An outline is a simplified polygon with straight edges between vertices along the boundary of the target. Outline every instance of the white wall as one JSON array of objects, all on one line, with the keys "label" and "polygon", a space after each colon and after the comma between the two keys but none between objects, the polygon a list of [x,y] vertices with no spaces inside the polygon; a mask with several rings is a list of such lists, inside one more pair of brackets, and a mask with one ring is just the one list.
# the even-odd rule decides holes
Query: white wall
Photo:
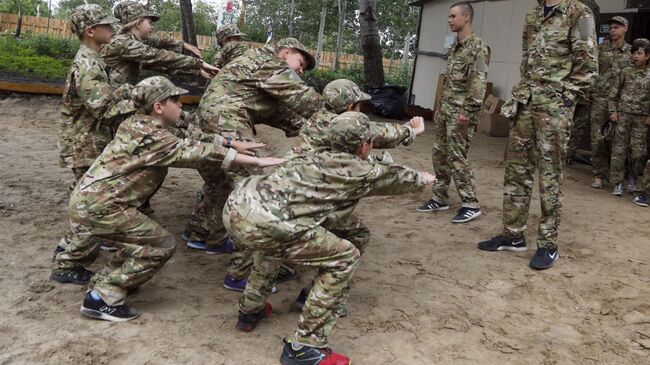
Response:
[{"label": "white wall", "polygon": [[[537,4],[537,0],[497,0],[479,2],[473,4],[475,10],[474,31],[480,37],[490,46],[492,56],[488,74],[488,81],[493,83],[493,93],[503,99],[507,97],[512,87],[519,79],[519,68],[522,51],[522,36],[525,14]],[[447,25],[448,8],[457,0],[439,0],[427,2],[423,6],[423,12],[418,46],[419,50],[442,53],[446,53],[444,46],[445,37],[452,34]],[[437,82],[440,73],[444,72],[445,61],[439,58],[423,55],[418,55],[412,91],[415,97],[414,104],[433,109]],[[626,0],[597,0],[602,13],[623,12],[632,12],[638,9],[624,9]]]}]

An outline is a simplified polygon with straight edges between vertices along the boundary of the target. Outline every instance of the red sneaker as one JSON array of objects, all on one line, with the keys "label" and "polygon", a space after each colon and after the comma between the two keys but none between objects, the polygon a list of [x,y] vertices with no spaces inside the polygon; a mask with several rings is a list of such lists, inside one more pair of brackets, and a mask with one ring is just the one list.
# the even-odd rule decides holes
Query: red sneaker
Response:
[{"label": "red sneaker", "polygon": [[238,320],[236,326],[239,330],[246,332],[251,332],[255,329],[257,325],[261,320],[270,316],[272,312],[272,307],[270,303],[266,303],[262,309],[258,312],[249,314],[245,313],[240,310]]},{"label": "red sneaker", "polygon": [[349,358],[343,355],[334,352],[329,348],[320,348],[294,344],[290,340],[284,339],[285,345],[280,360],[282,365],[348,365],[352,363]]}]

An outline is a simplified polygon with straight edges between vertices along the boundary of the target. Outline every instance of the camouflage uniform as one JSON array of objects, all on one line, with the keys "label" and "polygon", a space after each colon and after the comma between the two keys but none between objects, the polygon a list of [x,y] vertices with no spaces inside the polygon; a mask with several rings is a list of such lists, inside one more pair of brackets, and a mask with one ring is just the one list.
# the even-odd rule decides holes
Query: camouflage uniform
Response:
[{"label": "camouflage uniform", "polygon": [[217,43],[220,47],[219,52],[215,55],[213,63],[214,66],[220,68],[220,69],[224,67],[234,59],[244,54],[248,50],[243,44],[238,41],[232,40],[225,44],[223,43],[230,38],[245,36],[246,34],[241,32],[233,23],[228,25],[224,25],[218,28],[216,36]]},{"label": "camouflage uniform", "polygon": [[594,176],[605,177],[609,169],[609,149],[607,145],[606,137],[601,134],[601,128],[609,119],[608,103],[609,91],[622,69],[632,64],[631,57],[631,45],[626,43],[620,48],[614,48],[608,40],[599,46],[598,50],[599,58],[598,60],[599,72],[593,87],[593,100],[591,110],[591,136],[592,168]]},{"label": "camouflage uniform", "polygon": [[[197,112],[199,127],[207,133],[219,133],[224,136],[236,140],[254,141],[256,123],[268,123],[275,127],[289,127],[298,130],[303,120],[302,117],[308,118],[322,107],[322,98],[314,89],[306,85],[294,71],[281,59],[276,55],[276,51],[283,48],[306,49],[296,39],[289,39],[288,43],[284,40],[279,41],[275,49],[269,46],[248,50],[234,62],[227,64],[210,83],[200,102]],[[204,209],[207,217],[216,217],[201,224],[202,232],[197,232],[195,223],[187,227],[191,234],[215,234],[219,240],[224,238],[226,233],[219,218],[226,200],[237,182],[243,178],[257,172],[257,169],[241,168],[226,175],[223,171],[207,167],[198,170],[205,182],[202,189],[203,199],[203,207],[195,207],[194,212]],[[247,265],[233,264],[229,271],[234,278],[241,279],[246,275]],[[299,119],[289,118],[278,113],[283,110],[291,110]],[[233,261],[244,260],[239,256],[234,254]]]},{"label": "camouflage uniform", "polygon": [[199,58],[183,55],[177,52],[182,50],[182,43],[168,38],[153,38],[145,43],[129,30],[139,18],[148,17],[158,20],[157,16],[150,12],[142,5],[133,1],[125,1],[116,6],[115,15],[121,20],[123,27],[118,35],[114,36],[109,44],[103,47],[101,54],[107,65],[111,67],[110,74],[111,81],[117,84],[128,83],[135,84],[138,80],[141,68],[173,74],[185,74],[198,75],[203,61]]},{"label": "camouflage uniform", "polygon": [[[478,113],[482,106],[486,91],[487,83],[487,74],[490,57],[489,47],[473,33],[465,39],[456,43],[449,52],[439,113],[433,125],[434,135],[432,159],[437,179],[432,188],[432,199],[444,205],[448,205],[449,199],[448,189],[453,176],[463,207],[478,209],[479,203],[476,194],[474,174],[471,168],[468,157],[470,142],[478,122]],[[459,125],[456,121],[456,117],[459,113],[469,118],[469,122],[465,125]]]},{"label": "camouflage uniform", "polygon": [[637,187],[636,193],[640,193],[646,195],[650,195],[650,158],[646,163],[643,175],[638,186]]},{"label": "camouflage uniform", "polygon": [[629,151],[630,176],[635,178],[642,174],[647,150],[647,127],[645,122],[650,114],[650,70],[646,67],[640,70],[633,67],[627,67],[619,75],[610,91],[609,104],[609,114],[618,113],[619,119],[614,125],[614,134],[612,142],[612,153],[610,167],[610,181],[615,184],[622,183],[624,179],[625,169]]},{"label": "camouflage uniform", "polygon": [[296,155],[286,164],[265,175],[251,176],[236,188],[228,200],[223,217],[225,225],[238,244],[254,251],[254,267],[248,280],[248,284],[240,299],[239,308],[245,313],[258,312],[263,308],[275,279],[280,263],[285,262],[315,267],[319,269],[294,335],[294,341],[307,346],[325,347],[337,319],[331,311],[344,300],[344,290],[348,285],[358,263],[359,251],[352,243],[339,237],[322,226],[330,217],[355,205],[363,197],[373,195],[392,195],[408,192],[424,185],[423,177],[416,171],[396,165],[387,166],[362,160],[352,154],[360,144],[370,139],[371,135],[367,117],[361,113],[349,112],[337,117],[329,131],[329,146],[313,150],[302,155]]},{"label": "camouflage uniform", "polygon": [[577,149],[583,137],[585,129],[589,124],[591,113],[591,99],[587,100],[582,100],[578,101],[574,114],[567,150],[567,155],[569,159],[572,159],[575,155]]},{"label": "camouflage uniform", "polygon": [[[209,164],[228,168],[236,155],[236,151],[220,146],[223,140],[220,136],[200,135],[190,139],[180,139],[158,120],[143,113],[138,113],[122,123],[113,139],[79,182],[70,199],[69,206],[70,221],[74,235],[66,250],[56,255],[53,272],[64,272],[82,264],[95,249],[96,243],[88,238],[96,236],[120,242],[124,245],[120,257],[123,262],[110,262],[105,269],[93,278],[95,290],[108,305],[122,305],[129,289],[137,287],[151,278],[173,254],[175,249],[175,238],[161,226],[137,210],[155,191],[166,175],[168,167],[187,167],[194,168],[203,164]],[[134,91],[134,97],[139,107],[145,110],[156,101],[187,92],[161,77],[154,77],[143,80]]]},{"label": "camouflage uniform", "polygon": [[521,67],[521,82],[513,87],[512,98],[501,110],[510,118],[515,113],[515,120],[510,132],[507,149],[503,209],[504,236],[512,238],[520,236],[525,232],[533,186],[535,167],[539,169],[540,196],[542,212],[538,230],[537,247],[556,248],[562,202],[561,185],[563,181],[563,171],[567,145],[576,98],[584,98],[597,74],[598,67],[593,18],[589,9],[576,0],[562,0],[545,18],[543,4],[532,9],[526,16],[523,38],[523,57]]}]

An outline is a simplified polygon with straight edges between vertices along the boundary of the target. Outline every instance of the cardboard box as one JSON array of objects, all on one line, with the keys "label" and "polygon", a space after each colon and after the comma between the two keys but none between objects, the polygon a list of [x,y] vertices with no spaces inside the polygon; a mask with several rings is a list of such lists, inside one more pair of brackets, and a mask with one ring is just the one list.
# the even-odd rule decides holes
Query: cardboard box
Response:
[{"label": "cardboard box", "polygon": [[480,117],[478,125],[478,131],[488,134],[493,137],[508,137],[510,126],[510,120],[501,116],[500,113],[501,108],[505,102],[493,95],[488,95],[484,103],[484,106],[480,113]]}]

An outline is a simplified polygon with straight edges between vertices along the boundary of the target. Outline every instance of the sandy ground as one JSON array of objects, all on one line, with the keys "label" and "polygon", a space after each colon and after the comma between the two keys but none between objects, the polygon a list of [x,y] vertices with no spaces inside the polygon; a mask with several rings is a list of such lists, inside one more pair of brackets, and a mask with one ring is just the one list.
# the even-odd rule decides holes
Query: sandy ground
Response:
[{"label": "sandy ground", "polygon": [[[561,258],[554,269],[536,273],[527,267],[533,250],[521,253],[488,253],[477,251],[475,243],[499,232],[505,138],[492,138],[478,134],[472,152],[484,214],[478,221],[460,226],[449,222],[458,203],[456,196],[451,211],[438,214],[415,213],[414,208],[429,196],[425,193],[366,199],[357,211],[371,229],[374,237],[355,277],[349,305],[351,316],[340,321],[330,341],[335,349],[350,356],[355,364],[594,364],[647,364],[650,356],[650,210],[633,206],[630,197],[613,198],[607,190],[595,191],[588,187],[589,167],[582,165],[568,168],[561,236]],[[302,282],[285,283],[271,299],[276,313],[249,335],[235,330],[237,294],[221,288],[227,257],[216,257],[189,250],[183,243],[161,272],[129,300],[144,314],[131,323],[115,324],[84,319],[78,312],[85,288],[48,281],[51,253],[64,230],[68,188],[73,174],[58,167],[56,146],[58,98],[12,96],[0,101],[0,246],[0,363],[149,364],[205,363],[220,364],[277,364],[283,337],[291,334],[299,315],[289,310]],[[196,171],[173,169],[152,204],[170,231],[179,236],[189,215],[194,194],[202,182]],[[430,168],[430,132],[410,146],[393,151],[396,161],[416,168]],[[287,145],[280,132],[262,127],[261,133],[265,142]],[[534,246],[539,205],[536,200],[531,207],[530,247]],[[98,269],[107,256],[104,252],[93,268]],[[302,280],[305,284],[312,274],[306,273]]]}]

